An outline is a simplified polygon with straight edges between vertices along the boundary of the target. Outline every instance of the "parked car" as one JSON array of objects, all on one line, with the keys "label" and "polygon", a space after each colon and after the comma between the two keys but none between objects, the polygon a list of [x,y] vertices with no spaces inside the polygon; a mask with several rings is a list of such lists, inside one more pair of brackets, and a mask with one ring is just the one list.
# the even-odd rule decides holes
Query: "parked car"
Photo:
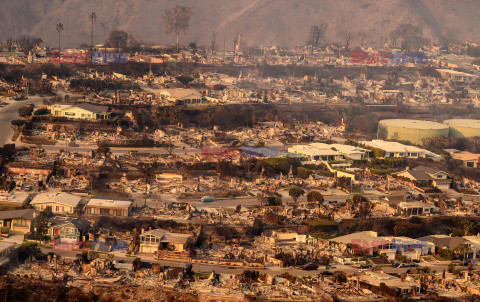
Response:
[{"label": "parked car", "polygon": [[202,202],[212,202],[214,201],[214,197],[210,196],[203,196],[201,199]]}]

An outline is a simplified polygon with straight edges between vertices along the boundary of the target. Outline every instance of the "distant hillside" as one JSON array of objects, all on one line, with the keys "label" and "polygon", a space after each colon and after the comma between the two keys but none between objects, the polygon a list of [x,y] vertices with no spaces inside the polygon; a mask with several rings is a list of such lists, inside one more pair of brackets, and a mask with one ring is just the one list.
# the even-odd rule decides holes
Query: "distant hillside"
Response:
[{"label": "distant hillside", "polygon": [[90,24],[88,18],[89,12],[96,11],[97,17],[95,43],[102,43],[110,31],[115,28],[127,31],[142,41],[158,43],[172,43],[175,38],[166,35],[162,21],[162,16],[165,9],[177,4],[190,6],[193,14],[190,28],[181,41],[185,44],[195,42],[200,45],[209,45],[211,32],[216,32],[217,46],[222,49],[224,45],[231,50],[235,33],[242,34],[242,41],[247,45],[277,45],[291,47],[303,45],[307,39],[309,26],[319,22],[328,23],[328,42],[342,41],[342,33],[347,32],[353,33],[352,45],[359,44],[358,32],[367,32],[366,45],[380,45],[386,41],[392,29],[403,23],[409,23],[422,26],[425,36],[435,41],[445,33],[461,41],[471,41],[476,42],[480,40],[480,1],[476,0],[287,0],[116,0],[3,0],[0,12],[0,39],[4,40],[13,35],[28,34],[42,37],[46,45],[56,46],[57,33],[54,25],[61,21],[65,28],[62,37],[65,46],[77,46],[90,40]]}]

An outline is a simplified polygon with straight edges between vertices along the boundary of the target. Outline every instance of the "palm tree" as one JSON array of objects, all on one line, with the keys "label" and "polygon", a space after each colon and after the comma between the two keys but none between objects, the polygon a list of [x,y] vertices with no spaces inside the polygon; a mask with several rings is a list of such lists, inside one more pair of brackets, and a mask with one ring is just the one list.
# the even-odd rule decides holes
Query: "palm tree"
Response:
[{"label": "palm tree", "polygon": [[145,183],[144,202],[144,207],[146,207],[146,202],[148,189],[148,185],[151,183],[155,176],[156,164],[141,164],[138,168],[142,175],[142,177]]},{"label": "palm tree", "polygon": [[94,29],[94,24],[96,21],[97,20],[97,16],[95,12],[91,12],[89,16],[89,18],[91,22],[91,47],[90,51],[94,50],[93,49],[93,45]]},{"label": "palm tree", "polygon": [[58,23],[56,26],[56,29],[58,33],[58,43],[59,47],[58,48],[60,52],[61,47],[61,43],[60,36],[61,38],[61,33],[64,29],[64,27],[62,23]]}]

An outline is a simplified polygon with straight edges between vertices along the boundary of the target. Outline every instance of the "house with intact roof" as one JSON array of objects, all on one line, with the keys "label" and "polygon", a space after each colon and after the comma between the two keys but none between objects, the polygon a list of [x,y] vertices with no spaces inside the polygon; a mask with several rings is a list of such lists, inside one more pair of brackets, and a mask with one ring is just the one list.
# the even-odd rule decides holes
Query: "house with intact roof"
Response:
[{"label": "house with intact roof", "polygon": [[444,190],[449,189],[452,183],[452,179],[449,179],[449,174],[443,171],[435,169],[430,167],[422,166],[418,166],[414,168],[406,170],[397,174],[397,176],[402,177],[416,183],[418,186],[423,187],[433,186],[439,189]]},{"label": "house with intact roof", "polygon": [[452,157],[452,158],[456,160],[460,160],[463,164],[464,167],[469,168],[479,168],[480,166],[480,154],[477,154],[466,151],[461,151],[454,149],[445,149]]},{"label": "house with intact roof", "polygon": [[40,193],[35,196],[30,203],[33,207],[39,211],[41,211],[49,207],[54,214],[74,214],[78,208],[83,197],[64,192],[49,192],[47,193]]},{"label": "house with intact roof", "polygon": [[98,198],[93,198],[89,200],[85,207],[85,214],[90,215],[116,216],[119,217],[128,217],[132,208],[133,202],[128,199],[112,199],[97,197]]},{"label": "house with intact roof", "polygon": [[24,234],[29,233],[34,231],[34,225],[35,221],[38,216],[39,212],[35,209],[20,209],[22,210],[0,211],[0,226],[2,230],[2,235],[17,234]]},{"label": "house with intact roof", "polygon": [[63,117],[75,119],[90,120],[103,120],[111,118],[111,112],[109,112],[109,107],[90,104],[88,103],[83,103],[74,105],[72,104],[58,103],[50,106],[50,111],[53,116],[58,117]]},{"label": "house with intact roof", "polygon": [[85,219],[81,218],[74,217],[60,216],[53,216],[48,220],[49,224],[49,228],[48,233],[52,239],[56,239],[60,242],[77,242],[84,241],[82,237],[87,235],[90,227],[91,223]]},{"label": "house with intact roof", "polygon": [[390,260],[394,260],[397,252],[411,259],[419,259],[421,255],[425,255],[434,250],[435,246],[430,242],[404,237],[392,237],[394,236],[382,237],[378,236],[377,232],[371,231],[362,231],[330,239],[331,242],[338,246],[342,252],[347,251],[349,248],[351,252],[359,252],[366,253],[370,255],[376,255],[385,254]]},{"label": "house with intact roof", "polygon": [[408,216],[415,216],[432,214],[437,212],[438,208],[435,206],[431,204],[425,202],[419,201],[413,200],[415,201],[408,201],[400,202],[397,207],[398,214]]},{"label": "house with intact roof", "polygon": [[185,251],[188,247],[193,241],[193,236],[189,234],[171,233],[163,229],[153,229],[155,230],[146,231],[140,235],[140,244],[139,253],[154,253],[160,250],[169,250],[181,252]]}]

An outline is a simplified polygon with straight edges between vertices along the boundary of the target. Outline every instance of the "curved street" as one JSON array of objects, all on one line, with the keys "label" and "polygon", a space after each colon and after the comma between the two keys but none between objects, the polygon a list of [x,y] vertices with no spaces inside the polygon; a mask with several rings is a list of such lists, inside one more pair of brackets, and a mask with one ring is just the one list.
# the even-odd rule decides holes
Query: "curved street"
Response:
[{"label": "curved street", "polygon": [[0,145],[2,146],[6,144],[12,136],[14,131],[11,125],[11,121],[19,118],[18,113],[18,109],[29,104],[37,105],[42,104],[44,97],[33,96],[21,101],[10,101],[10,104],[0,109]]}]

